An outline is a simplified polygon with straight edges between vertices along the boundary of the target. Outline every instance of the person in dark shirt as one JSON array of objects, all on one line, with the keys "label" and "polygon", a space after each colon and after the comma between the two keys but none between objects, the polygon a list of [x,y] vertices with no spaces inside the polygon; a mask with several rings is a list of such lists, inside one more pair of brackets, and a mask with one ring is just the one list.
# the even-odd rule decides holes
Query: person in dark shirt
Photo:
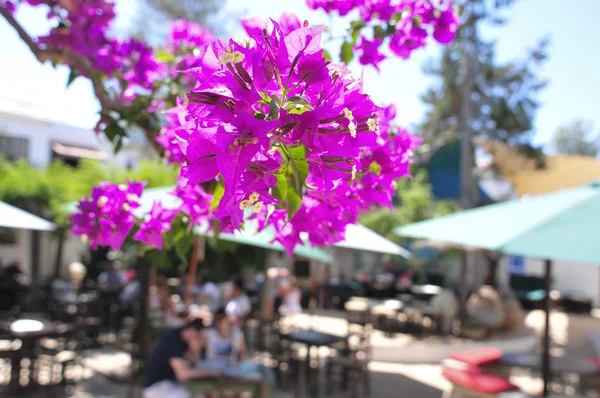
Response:
[{"label": "person in dark shirt", "polygon": [[203,339],[201,333],[204,325],[202,320],[194,319],[183,327],[172,331],[162,337],[154,348],[147,366],[144,394],[144,398],[161,398],[165,397],[176,398],[191,398],[190,392],[180,383],[194,378],[211,377],[218,377],[219,371],[204,369],[203,370],[191,368],[189,362],[194,363],[198,361]]}]

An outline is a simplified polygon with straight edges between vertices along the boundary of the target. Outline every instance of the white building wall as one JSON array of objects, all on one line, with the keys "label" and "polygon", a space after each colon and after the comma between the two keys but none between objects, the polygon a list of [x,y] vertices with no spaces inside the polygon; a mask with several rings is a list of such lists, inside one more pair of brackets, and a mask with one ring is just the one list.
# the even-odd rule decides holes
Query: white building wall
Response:
[{"label": "white building wall", "polygon": [[[17,238],[17,243],[8,245],[6,244],[0,245],[0,258],[5,264],[15,261],[19,262],[23,271],[26,275],[31,276],[31,231],[27,230],[19,229],[16,230]],[[41,232],[40,245],[40,280],[46,280],[54,275],[54,267],[58,245],[57,239],[49,232]],[[68,264],[74,261],[81,261],[83,256],[87,250],[87,246],[81,242],[78,238],[69,236],[63,244],[63,249],[61,265],[61,274],[67,277],[67,268]]]},{"label": "white building wall", "polygon": [[106,163],[115,165],[122,168],[129,167],[135,167],[143,160],[156,158],[154,151],[146,144],[144,135],[138,130],[131,130],[130,138],[126,138],[122,150],[117,154],[113,154],[113,146],[103,135],[99,135],[89,129],[37,117],[33,111],[29,110],[30,114],[26,113],[19,109],[7,108],[6,104],[0,103],[0,135],[28,139],[28,161],[36,167],[46,167],[52,162],[52,144],[56,142],[66,145],[94,149],[108,154]]},{"label": "white building wall", "polygon": [[[594,306],[598,307],[600,303],[600,265],[596,264],[568,262],[562,261],[554,261],[552,264],[552,288],[561,291],[582,291],[592,299]],[[530,275],[543,277],[545,272],[545,260],[528,258],[525,263],[525,272]]]},{"label": "white building wall", "polygon": [[28,154],[28,159],[35,167],[43,167],[49,165],[52,159],[52,153],[51,146],[54,141],[69,145],[98,149],[99,145],[98,139],[92,131],[78,127],[37,119],[33,119],[9,113],[4,113],[0,111],[0,134],[10,136],[27,139],[29,141]]}]

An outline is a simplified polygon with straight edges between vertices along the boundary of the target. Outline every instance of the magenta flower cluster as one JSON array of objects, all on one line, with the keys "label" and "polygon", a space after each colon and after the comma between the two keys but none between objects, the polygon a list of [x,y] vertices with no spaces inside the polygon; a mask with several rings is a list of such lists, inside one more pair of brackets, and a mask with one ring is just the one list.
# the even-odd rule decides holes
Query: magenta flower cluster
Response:
[{"label": "magenta flower cluster", "polygon": [[[358,11],[359,20],[352,24],[353,28],[360,31],[360,39],[353,48],[359,52],[359,62],[364,65],[373,65],[376,69],[385,56],[380,50],[381,45],[387,40],[389,49],[394,54],[407,60],[413,51],[425,46],[428,37],[432,36],[438,43],[449,44],[454,38],[459,24],[457,12],[452,5],[452,0],[433,1],[429,0],[306,0],[308,7],[314,9],[321,9],[330,14],[336,13],[344,17],[354,10]],[[364,35],[367,28],[373,28],[372,34]]]},{"label": "magenta flower cluster", "polygon": [[87,242],[95,249],[100,246],[110,247],[115,250],[119,250],[135,226],[139,223],[139,229],[132,237],[136,240],[163,251],[164,245],[163,233],[171,230],[173,220],[178,213],[182,213],[188,217],[191,225],[200,225],[209,221],[211,204],[213,196],[205,193],[201,186],[179,186],[170,194],[181,199],[181,203],[177,208],[168,209],[155,202],[150,211],[142,220],[138,220],[135,215],[135,210],[140,207],[140,199],[145,183],[129,182],[125,184],[115,184],[103,182],[92,190],[91,197],[82,199],[79,203],[77,212],[71,216],[73,226],[72,235],[80,236],[83,241]]},{"label": "magenta flower cluster", "polygon": [[275,227],[276,237],[289,251],[306,240],[315,245],[328,245],[342,239],[346,225],[357,221],[359,211],[377,204],[389,206],[394,192],[394,180],[408,174],[411,151],[419,141],[405,131],[392,138],[388,138],[388,121],[380,119],[390,113],[375,105],[368,95],[362,93],[362,80],[354,78],[345,66],[331,64],[324,58],[321,37],[324,28],[313,28],[287,16],[285,25],[272,21],[273,28],[268,31],[264,23],[255,20],[243,22],[249,37],[243,41],[213,42],[195,68],[186,71],[198,80],[196,86],[187,96],[183,104],[173,112],[177,119],[173,138],[168,145],[179,144],[180,155],[174,147],[169,151],[185,158],[180,184],[189,187],[215,180],[220,184],[222,196],[212,215],[220,230],[235,231],[250,217],[258,224],[259,230],[271,225]]},{"label": "magenta flower cluster", "polygon": [[72,235],[81,236],[83,241],[89,241],[91,247],[95,249],[99,246],[109,246],[116,250],[120,248],[136,223],[133,211],[140,206],[139,202],[145,183],[131,182],[124,184],[114,184],[105,182],[93,188],[90,198],[83,198],[78,205],[78,210],[71,218],[73,226]]}]

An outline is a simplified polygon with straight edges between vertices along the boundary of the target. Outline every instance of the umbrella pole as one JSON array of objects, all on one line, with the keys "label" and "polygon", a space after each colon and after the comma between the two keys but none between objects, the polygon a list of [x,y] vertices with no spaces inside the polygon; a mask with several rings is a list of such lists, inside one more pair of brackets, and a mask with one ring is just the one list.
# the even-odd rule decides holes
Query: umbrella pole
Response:
[{"label": "umbrella pole", "polygon": [[551,302],[550,298],[551,282],[551,275],[552,271],[551,267],[552,263],[551,260],[545,260],[545,295],[544,299],[545,321],[545,326],[543,338],[542,370],[543,384],[543,397],[548,396],[548,390],[551,372],[550,369],[550,324]]}]

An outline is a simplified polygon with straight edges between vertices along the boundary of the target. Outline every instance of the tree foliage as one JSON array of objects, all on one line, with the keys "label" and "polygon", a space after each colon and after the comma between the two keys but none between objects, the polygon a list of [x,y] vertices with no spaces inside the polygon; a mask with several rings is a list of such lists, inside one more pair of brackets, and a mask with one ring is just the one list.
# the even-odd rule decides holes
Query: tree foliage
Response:
[{"label": "tree foliage", "polygon": [[142,0],[138,2],[139,10],[132,25],[135,29],[132,33],[134,37],[150,42],[159,41],[165,38],[166,31],[165,26],[167,21],[182,19],[197,23],[218,35],[225,33],[225,24],[222,18],[218,18],[227,2],[220,0],[180,0],[176,1],[170,0]]},{"label": "tree foliage", "polygon": [[447,143],[460,138],[461,144],[460,168],[461,194],[461,204],[464,209],[477,206],[480,202],[474,170],[475,161],[473,140],[476,136],[520,146],[527,145],[533,128],[533,122],[538,106],[537,95],[547,84],[539,75],[539,69],[546,58],[547,39],[542,40],[522,59],[500,64],[496,58],[495,42],[483,40],[480,30],[483,24],[501,26],[505,21],[502,11],[513,4],[514,0],[462,0],[456,2],[461,8],[460,26],[453,42],[444,49],[439,61],[430,63],[424,70],[437,78],[437,82],[421,97],[429,107],[420,129],[427,142],[425,156]]},{"label": "tree foliage", "polygon": [[410,179],[404,178],[397,181],[397,196],[399,203],[399,207],[395,207],[391,210],[386,208],[380,208],[367,213],[361,217],[360,222],[364,225],[378,233],[386,238],[401,243],[404,239],[392,233],[395,228],[431,218],[447,215],[459,210],[458,202],[452,201],[436,201],[432,193],[431,185],[428,182],[428,175],[426,169],[417,169],[414,173],[414,178]]},{"label": "tree foliage", "polygon": [[462,52],[473,51],[472,57],[477,60],[474,67],[472,92],[473,110],[469,123],[475,134],[490,139],[510,143],[514,143],[527,139],[532,131],[535,113],[539,105],[536,96],[547,84],[537,73],[546,57],[547,40],[543,40],[522,59],[499,65],[496,60],[495,42],[474,42],[470,39],[472,46],[466,46],[459,39],[444,50],[438,63],[431,62],[425,69],[427,73],[436,76],[441,84],[432,85],[421,98],[430,107],[420,128],[427,141],[446,140],[454,138],[459,134],[459,114],[462,100],[457,77],[460,73]]},{"label": "tree foliage", "polygon": [[592,123],[584,121],[578,120],[557,128],[552,140],[552,148],[561,154],[589,156],[596,157],[600,149],[600,135],[594,135],[593,131],[594,127]]},{"label": "tree foliage", "polygon": [[163,161],[142,161],[137,169],[124,170],[113,167],[107,167],[97,161],[89,160],[83,160],[76,169],[59,161],[55,162],[46,169],[40,170],[25,161],[10,163],[0,156],[0,200],[47,219],[61,223],[65,220],[64,204],[72,201],[76,201],[89,194],[92,187],[102,181],[124,182],[128,179],[133,180],[143,180],[148,182],[148,187],[153,187],[174,185],[179,172],[174,167],[165,165]]}]

